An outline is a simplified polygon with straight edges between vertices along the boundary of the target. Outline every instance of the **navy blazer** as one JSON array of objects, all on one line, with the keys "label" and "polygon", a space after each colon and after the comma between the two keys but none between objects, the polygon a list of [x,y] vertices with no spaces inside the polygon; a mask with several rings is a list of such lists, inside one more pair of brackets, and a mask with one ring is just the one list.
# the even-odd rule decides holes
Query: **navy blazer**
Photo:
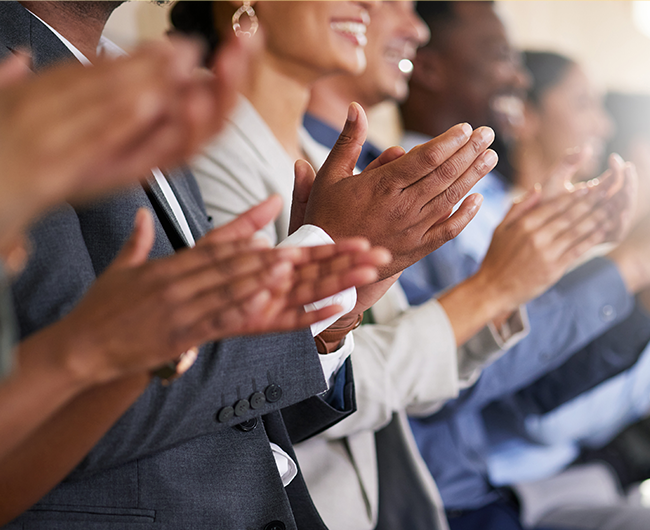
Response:
[{"label": "navy blazer", "polygon": [[[64,482],[6,528],[45,529],[52,530],[145,528],[166,529],[325,529],[300,474],[284,489],[268,441],[276,443],[295,459],[291,445],[326,428],[354,411],[354,397],[350,366],[345,373],[344,410],[335,410],[317,395],[327,388],[310,330],[290,333],[232,339],[204,346],[194,366],[181,378],[166,388],[155,380]],[[64,316],[79,300],[98,275],[108,266],[129,236],[136,211],[141,207],[154,208],[142,186],[136,186],[93,205],[77,209],[65,204],[42,219],[30,233],[35,249],[26,269],[13,288],[19,332],[23,338]],[[36,69],[74,57],[52,32],[16,2],[0,2],[0,56],[20,48],[31,48]],[[170,181],[196,239],[211,228],[196,184],[190,173],[180,169]],[[174,222],[156,215],[156,238],[151,258],[167,256],[174,252],[171,240],[180,234],[166,233],[161,221]],[[261,405],[239,416],[218,413],[257,392]]]}]

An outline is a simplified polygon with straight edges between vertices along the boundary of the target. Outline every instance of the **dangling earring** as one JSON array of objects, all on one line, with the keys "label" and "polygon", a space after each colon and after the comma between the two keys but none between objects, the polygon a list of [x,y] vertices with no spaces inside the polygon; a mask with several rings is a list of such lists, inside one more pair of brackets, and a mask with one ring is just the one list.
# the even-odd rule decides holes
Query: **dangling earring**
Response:
[{"label": "dangling earring", "polygon": [[[249,1],[244,1],[242,6],[232,15],[232,27],[237,37],[245,36],[250,37],[254,36],[257,31],[259,26],[259,22],[255,12]],[[245,13],[250,18],[250,27],[248,31],[241,30],[240,18]]]}]

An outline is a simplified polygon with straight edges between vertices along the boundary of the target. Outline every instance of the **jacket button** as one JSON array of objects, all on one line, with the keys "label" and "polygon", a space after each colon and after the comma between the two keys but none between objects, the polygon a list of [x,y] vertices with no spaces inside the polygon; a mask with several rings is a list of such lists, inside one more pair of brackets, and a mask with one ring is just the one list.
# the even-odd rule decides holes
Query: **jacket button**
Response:
[{"label": "jacket button", "polygon": [[233,407],[229,406],[228,406],[221,408],[217,415],[217,420],[222,423],[224,423],[230,421],[234,416],[234,411]]},{"label": "jacket button", "polygon": [[236,402],[234,409],[234,414],[239,417],[244,415],[249,411],[250,407],[248,400],[244,399],[242,399]]},{"label": "jacket button", "polygon": [[281,387],[275,384],[271,384],[265,388],[265,394],[266,398],[269,403],[274,403],[280,400],[282,396],[282,391]]},{"label": "jacket button", "polygon": [[261,392],[256,392],[251,395],[249,399],[251,408],[256,410],[262,408],[266,402],[266,396]]},{"label": "jacket button", "polygon": [[243,432],[249,432],[253,430],[257,427],[258,423],[258,419],[256,418],[252,418],[237,425],[236,424],[236,428]]},{"label": "jacket button", "polygon": [[273,521],[269,523],[264,527],[264,530],[286,530],[286,527],[284,523],[280,521]]}]

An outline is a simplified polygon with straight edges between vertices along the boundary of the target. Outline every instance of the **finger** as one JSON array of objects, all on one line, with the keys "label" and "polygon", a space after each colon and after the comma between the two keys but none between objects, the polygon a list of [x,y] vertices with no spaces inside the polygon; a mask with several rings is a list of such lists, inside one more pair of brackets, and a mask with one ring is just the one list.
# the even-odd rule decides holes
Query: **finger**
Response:
[{"label": "finger", "polygon": [[24,79],[31,74],[29,66],[31,62],[31,56],[28,52],[18,51],[0,63],[0,88],[4,88]]},{"label": "finger", "polygon": [[351,287],[359,287],[377,281],[378,277],[378,273],[376,267],[370,266],[361,266],[344,272],[336,273],[315,279],[301,282],[293,289],[288,299],[288,305],[291,306],[303,305],[316,302],[341,292]]},{"label": "finger", "polygon": [[381,168],[389,171],[385,178],[390,179],[394,185],[405,188],[416,183],[429,175],[443,164],[453,155],[469,142],[474,135],[470,124],[464,123],[453,127],[441,135],[424,144],[417,146],[404,156]]},{"label": "finger", "polygon": [[142,264],[146,261],[151,250],[155,239],[155,233],[153,217],[150,211],[145,208],[141,208],[137,211],[134,223],[134,228],[131,235],[116,258],[113,261],[109,268],[114,269],[122,269],[130,267],[134,267]]},{"label": "finger", "polygon": [[[283,271],[287,264],[292,271],[294,266],[291,262],[295,255],[295,249],[288,248],[277,249],[239,253],[227,259],[222,259],[209,257],[209,264],[200,254],[196,259],[188,260],[181,264],[179,257],[173,269],[167,269],[171,277],[179,277],[170,288],[179,293],[175,300],[179,302],[219,288],[223,286],[233,285],[237,282],[252,278],[256,281],[261,282],[272,272],[277,273],[276,267],[281,266]],[[197,256],[196,252],[190,250],[184,257]]]},{"label": "finger", "polygon": [[355,267],[367,265],[378,267],[389,264],[392,258],[390,254],[386,249],[380,248],[373,248],[372,250],[366,251],[346,253],[327,259],[301,266],[296,269],[296,274],[300,281],[304,281],[308,280],[313,281],[331,274],[337,274],[342,273]]},{"label": "finger", "polygon": [[560,259],[561,266],[565,268],[570,266],[578,259],[594,247],[604,242],[606,238],[606,229],[602,223],[600,226],[589,232],[587,234],[582,240],[576,242],[572,245],[568,246]]},{"label": "finger", "polygon": [[589,238],[593,233],[598,232],[602,236],[598,242],[604,241],[604,226],[609,222],[607,210],[603,208],[598,208],[577,221],[569,225],[567,229],[556,237],[552,244],[553,249],[551,252],[556,256],[560,256],[566,253],[570,248],[574,247],[579,243]]},{"label": "finger", "polygon": [[259,271],[200,292],[191,297],[184,300],[171,300],[178,307],[179,315],[177,321],[184,327],[193,327],[195,323],[201,321],[208,315],[215,317],[221,311],[226,312],[252,297],[257,293],[263,291],[271,292],[271,286],[275,295],[285,298],[293,285],[292,279],[293,269],[289,262],[281,262],[276,264],[268,270]]},{"label": "finger", "polygon": [[392,146],[384,151],[364,169],[369,170],[374,169],[398,159],[403,156],[407,152],[400,146]]},{"label": "finger", "polygon": [[229,223],[213,230],[206,235],[212,242],[225,242],[232,241],[239,239],[252,237],[253,235],[275,219],[280,213],[282,209],[282,198],[277,194],[275,194],[264,201],[245,212]]},{"label": "finger", "polygon": [[431,227],[424,236],[428,242],[428,252],[431,252],[457,236],[477,214],[483,201],[483,197],[479,194],[472,194],[464,200],[460,207],[446,220]]},{"label": "finger", "polygon": [[348,117],[344,126],[343,130],[325,162],[319,171],[317,178],[325,181],[334,182],[347,177],[353,174],[359,156],[367,135],[368,122],[363,108],[357,103],[353,103],[349,106],[348,113]]},{"label": "finger", "polygon": [[[471,189],[475,184],[495,167],[498,161],[498,157],[494,151],[488,150],[481,154],[473,161],[468,169],[453,182],[449,183],[444,183],[434,175],[419,182],[408,189],[418,197],[416,205],[421,204],[422,211],[430,219],[436,221],[447,218],[450,211],[454,209],[456,205]],[[424,200],[429,202],[420,203]]]},{"label": "finger", "polygon": [[513,201],[513,205],[504,218],[501,224],[505,226],[511,224],[533,208],[538,204],[541,198],[541,187],[536,186],[521,197]]},{"label": "finger", "polygon": [[316,174],[312,166],[306,160],[297,160],[294,167],[295,178],[292,199],[289,229],[289,235],[295,232],[299,227],[303,225],[308,201]]}]

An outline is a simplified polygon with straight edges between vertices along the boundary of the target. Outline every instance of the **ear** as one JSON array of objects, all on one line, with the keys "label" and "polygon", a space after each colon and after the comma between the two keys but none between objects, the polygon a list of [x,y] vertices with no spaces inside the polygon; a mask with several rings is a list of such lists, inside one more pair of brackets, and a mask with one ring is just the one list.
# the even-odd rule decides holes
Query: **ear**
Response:
[{"label": "ear", "polygon": [[445,79],[444,66],[440,54],[436,51],[427,47],[423,47],[418,50],[416,58],[413,65],[414,66],[410,82],[414,86],[418,86],[433,92],[439,92],[445,84]]}]

